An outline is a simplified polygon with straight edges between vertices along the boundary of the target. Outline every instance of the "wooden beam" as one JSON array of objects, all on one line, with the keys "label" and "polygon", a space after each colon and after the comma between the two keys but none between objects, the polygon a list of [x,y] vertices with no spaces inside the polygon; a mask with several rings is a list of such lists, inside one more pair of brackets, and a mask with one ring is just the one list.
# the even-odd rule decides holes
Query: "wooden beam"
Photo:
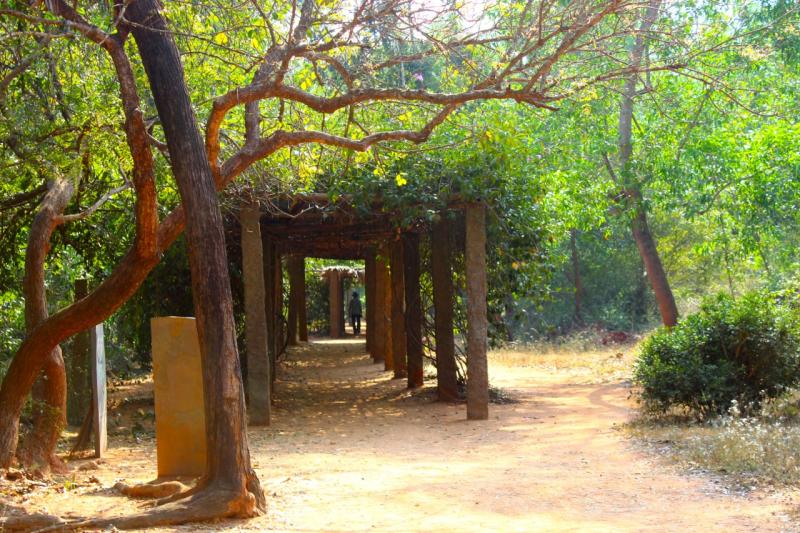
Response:
[{"label": "wooden beam", "polygon": [[467,299],[467,418],[471,420],[488,420],[488,382],[487,341],[488,325],[486,301],[487,292],[486,279],[486,247],[485,206],[481,204],[469,204],[466,209],[465,223],[466,227],[465,260]]},{"label": "wooden beam", "polygon": [[420,268],[419,235],[415,233],[404,233],[402,237],[403,245],[403,254],[405,297],[405,322],[406,344],[408,375],[408,388],[422,387],[423,383],[422,311],[420,291]]}]

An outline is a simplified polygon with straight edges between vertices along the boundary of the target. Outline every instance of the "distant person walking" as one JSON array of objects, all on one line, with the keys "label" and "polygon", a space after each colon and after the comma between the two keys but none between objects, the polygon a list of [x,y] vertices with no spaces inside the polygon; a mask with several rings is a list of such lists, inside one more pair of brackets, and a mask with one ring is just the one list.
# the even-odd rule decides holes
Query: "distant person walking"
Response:
[{"label": "distant person walking", "polygon": [[354,291],[348,306],[348,310],[351,320],[351,325],[355,336],[360,334],[361,324],[362,308],[358,292]]}]

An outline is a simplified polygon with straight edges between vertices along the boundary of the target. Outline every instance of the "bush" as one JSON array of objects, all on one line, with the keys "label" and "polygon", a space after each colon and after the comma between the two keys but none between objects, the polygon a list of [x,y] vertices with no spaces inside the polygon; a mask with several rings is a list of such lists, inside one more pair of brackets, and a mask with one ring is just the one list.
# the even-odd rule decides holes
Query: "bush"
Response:
[{"label": "bush", "polygon": [[724,294],[703,302],[698,313],[688,316],[672,329],[660,329],[643,343],[634,371],[634,380],[641,388],[640,398],[646,410],[663,413],[675,407],[686,409],[702,418],[727,412],[734,401],[748,409],[758,410],[764,401],[778,396],[800,381],[800,330],[797,311],[778,303],[773,295],[754,291],[737,300]]}]

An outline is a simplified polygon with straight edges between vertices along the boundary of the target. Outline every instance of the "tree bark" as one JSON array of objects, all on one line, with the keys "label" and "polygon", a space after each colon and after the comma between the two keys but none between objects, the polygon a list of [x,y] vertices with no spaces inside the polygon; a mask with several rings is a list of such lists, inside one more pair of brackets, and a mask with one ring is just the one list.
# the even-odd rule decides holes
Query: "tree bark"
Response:
[{"label": "tree bark", "polygon": [[[665,326],[672,327],[677,323],[678,315],[676,304],[654,240],[648,225],[646,207],[643,201],[640,185],[632,174],[631,163],[633,151],[632,136],[634,101],[637,94],[638,73],[634,72],[626,77],[622,91],[618,131],[619,141],[619,165],[626,192],[633,209],[633,217],[631,223],[632,234],[643,261]],[[647,47],[646,37],[657,17],[662,0],[650,0],[643,16],[639,31],[630,50],[630,65],[634,70],[641,65]]]},{"label": "tree bark", "polygon": [[406,345],[408,365],[408,388],[422,387],[423,383],[423,354],[422,331],[422,311],[420,291],[420,268],[419,235],[415,233],[404,233],[403,238],[405,298],[405,317]]},{"label": "tree bark", "polygon": [[486,275],[486,251],[485,208],[484,204],[471,204],[467,206],[465,219],[466,225],[465,257],[467,300],[467,418],[471,420],[488,420],[488,384],[487,339],[488,326],[486,298],[487,294]]},{"label": "tree bark", "polygon": [[395,379],[407,378],[407,362],[405,320],[405,303],[404,262],[403,241],[399,238],[392,241],[390,245],[391,281],[391,316],[392,338],[392,355],[394,375]]},{"label": "tree bark", "polygon": [[[24,465],[48,472],[51,467],[61,471],[65,468],[63,463],[55,454],[57,442],[61,432],[66,423],[66,373],[61,348],[57,345],[48,354],[40,376],[33,389],[33,409],[34,423],[32,431],[27,437],[19,458]],[[45,288],[45,261],[50,248],[50,239],[55,228],[60,224],[59,220],[74,192],[73,186],[65,180],[56,180],[51,185],[31,226],[26,252],[23,288],[26,329],[29,333],[49,316]]]},{"label": "tree bark", "polygon": [[266,508],[265,497],[250,462],[243,388],[237,346],[231,293],[222,220],[213,177],[188,93],[179,52],[162,16],[156,0],[138,0],[127,6],[126,14],[145,69],[169,150],[172,168],[186,214],[186,230],[194,305],[200,342],[205,400],[206,434],[208,452],[205,477],[198,483],[201,488],[218,492],[227,505],[227,516],[252,516]]},{"label": "tree bark", "polygon": [[240,212],[241,232],[242,265],[244,284],[247,382],[249,421],[251,425],[269,425],[271,416],[270,392],[271,388],[270,368],[267,341],[267,320],[264,303],[265,299],[264,262],[260,224],[260,209],[257,205],[245,206]]},{"label": "tree bark", "polygon": [[437,381],[437,391],[439,400],[450,402],[459,400],[457,380],[457,369],[455,357],[455,348],[453,328],[453,316],[454,296],[451,265],[451,250],[449,222],[444,215],[433,225],[431,240],[431,272],[433,287],[433,296],[435,319],[435,338]]}]

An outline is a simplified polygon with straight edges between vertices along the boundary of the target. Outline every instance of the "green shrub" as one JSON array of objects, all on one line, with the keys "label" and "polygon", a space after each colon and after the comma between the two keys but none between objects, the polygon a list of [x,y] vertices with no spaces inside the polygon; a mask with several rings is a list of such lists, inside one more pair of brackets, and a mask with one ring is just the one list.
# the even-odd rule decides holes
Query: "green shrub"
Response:
[{"label": "green shrub", "polygon": [[800,381],[800,324],[797,311],[777,302],[774,296],[763,292],[753,292],[737,300],[725,295],[720,295],[703,303],[698,313],[688,316],[672,329],[660,329],[643,343],[634,371],[634,382],[641,387],[640,398],[646,410],[663,413],[673,408],[683,408],[703,418],[726,412],[734,400],[749,409],[758,410],[763,401],[776,397]]}]

